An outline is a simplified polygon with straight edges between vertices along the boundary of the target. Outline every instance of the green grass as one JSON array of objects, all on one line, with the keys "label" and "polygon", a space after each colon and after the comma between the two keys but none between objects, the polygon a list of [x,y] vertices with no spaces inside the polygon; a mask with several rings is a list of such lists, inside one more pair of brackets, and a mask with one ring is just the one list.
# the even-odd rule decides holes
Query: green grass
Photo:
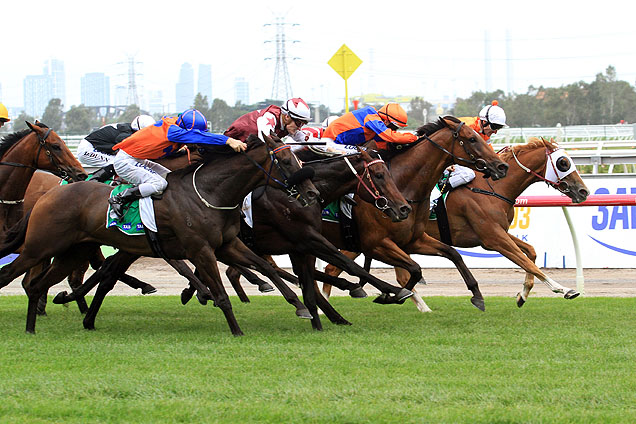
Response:
[{"label": "green grass", "polygon": [[401,306],[381,306],[366,300],[336,298],[331,302],[354,326],[333,326],[323,318],[324,332],[311,331],[309,322],[295,317],[293,308],[278,297],[256,297],[246,306],[233,297],[234,310],[246,337],[232,337],[220,310],[191,303],[184,308],[176,297],[108,297],[93,332],[83,330],[77,308],[49,304],[49,315],[38,320],[36,337],[24,334],[26,297],[0,297],[0,423],[87,422],[229,422],[347,423],[494,422],[636,422],[636,298],[580,298],[569,302],[559,298],[533,298],[520,310],[511,298],[486,298],[487,311],[482,313],[470,305],[468,298],[426,298],[434,313],[421,315],[410,302]]}]

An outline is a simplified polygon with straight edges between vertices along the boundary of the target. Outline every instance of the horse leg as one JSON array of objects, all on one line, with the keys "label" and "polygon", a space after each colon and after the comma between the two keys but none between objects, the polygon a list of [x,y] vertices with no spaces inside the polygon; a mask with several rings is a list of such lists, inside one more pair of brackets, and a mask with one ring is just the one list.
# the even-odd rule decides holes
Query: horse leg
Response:
[{"label": "horse leg", "polygon": [[241,272],[237,271],[239,270],[233,266],[229,266],[226,270],[226,275],[231,284],[242,303],[250,303],[249,299],[242,287],[240,281]]},{"label": "horse leg", "polygon": [[[89,265],[89,261],[84,261],[80,266],[72,271],[68,276],[67,280],[70,287],[74,291],[80,287],[83,283],[83,279]],[[81,314],[85,314],[87,312],[88,308],[87,302],[83,296],[78,296],[80,297],[76,297],[76,302],[78,306],[79,310]]]},{"label": "horse leg", "polygon": [[[236,265],[236,269],[252,284],[258,286],[260,292],[265,293],[274,291],[274,288],[268,283],[260,278],[250,270],[248,268]],[[277,267],[273,267],[281,276],[281,278],[285,278],[280,271],[284,272],[283,270]]]},{"label": "horse leg", "polygon": [[[564,299],[574,299],[580,295],[579,291],[562,286],[541,271],[535,264],[536,256],[536,252],[532,246],[509,234],[506,232],[500,231],[496,240],[487,239],[483,244],[491,248],[491,250],[496,250],[526,271],[526,277],[523,291],[517,294],[517,306],[521,307],[526,301],[533,284],[534,276],[543,282],[554,292],[564,294]],[[493,248],[495,244],[495,241],[497,247]]]},{"label": "horse leg", "polygon": [[294,272],[298,275],[299,282],[303,293],[303,301],[312,316],[311,322],[313,330],[322,331],[322,326],[317,310],[313,271],[315,268],[315,258],[314,256],[297,253],[290,253],[289,256],[291,260]]},{"label": "horse leg", "polygon": [[42,295],[46,293],[49,288],[63,280],[83,259],[78,257],[76,249],[71,248],[66,252],[55,257],[52,264],[44,271],[37,276],[33,278],[25,288],[28,298],[28,305],[26,327],[26,332],[35,334],[35,329],[37,313],[37,304]]},{"label": "horse leg", "polygon": [[364,298],[368,296],[366,292],[362,288],[359,284],[351,282],[343,278],[332,276],[321,271],[315,270],[314,273],[316,280],[325,283],[325,287],[327,285],[336,287],[344,291],[349,291],[349,295],[353,298]]},{"label": "horse leg", "polygon": [[255,266],[257,270],[271,280],[281,293],[287,302],[296,307],[296,315],[301,318],[309,319],[313,318],[304,304],[300,301],[296,295],[282,280],[267,260],[260,257],[247,248],[239,238],[234,238],[223,244],[216,252],[222,262],[241,265],[246,267]]},{"label": "horse leg", "polygon": [[120,250],[115,254],[106,259],[100,268],[96,272],[94,276],[99,282],[95,295],[87,313],[83,321],[84,328],[88,330],[95,330],[95,319],[107,294],[113,289],[118,279],[140,256]]},{"label": "horse leg", "polygon": [[[136,278],[127,274],[123,274],[118,280],[134,289],[141,289],[141,292],[143,295],[155,293],[157,291],[155,287]],[[96,270],[100,268],[103,263],[105,259],[101,250],[98,246],[93,252],[89,259],[91,267]]]},{"label": "horse leg", "polygon": [[351,323],[339,314],[322,294],[317,284],[314,280],[314,287],[317,305],[327,318],[333,323],[337,325],[352,325]]},{"label": "horse leg", "polygon": [[[341,274],[342,270],[336,266],[329,264],[325,268],[324,273],[328,275],[336,277]],[[352,252],[344,250],[339,251],[344,255],[350,259],[354,260],[361,253]],[[322,291],[324,295],[328,300],[331,293],[331,284],[324,283]]]},{"label": "horse leg", "polygon": [[[471,303],[481,311],[485,311],[485,305],[483,296],[476,280],[465,264],[460,254],[453,248],[437,240],[425,233],[423,233],[420,238],[410,245],[408,249],[409,253],[420,254],[432,256],[439,256],[444,257],[452,261],[460,273],[467,287],[472,293]],[[410,280],[406,287],[411,288],[410,284],[416,284]]]},{"label": "horse leg", "polygon": [[[26,289],[26,288],[34,277],[40,275],[51,263],[50,258],[39,263],[35,266],[29,269],[24,275],[22,281],[22,286]],[[47,294],[46,292],[38,301],[37,308],[37,315],[46,316]]]},{"label": "horse leg", "polygon": [[[432,312],[432,309],[427,305],[416,291],[417,290],[413,289],[413,294],[412,299],[419,311],[425,313]],[[406,285],[409,279],[409,275],[408,271],[404,269],[399,267],[395,267],[394,269],[398,283],[402,286]]]},{"label": "horse leg", "polygon": [[195,265],[198,274],[203,282],[208,286],[216,304],[223,312],[231,331],[234,336],[242,336],[243,334],[234,315],[230,300],[223,286],[214,250],[208,245],[203,246],[205,247],[195,250],[191,256],[191,262]]}]

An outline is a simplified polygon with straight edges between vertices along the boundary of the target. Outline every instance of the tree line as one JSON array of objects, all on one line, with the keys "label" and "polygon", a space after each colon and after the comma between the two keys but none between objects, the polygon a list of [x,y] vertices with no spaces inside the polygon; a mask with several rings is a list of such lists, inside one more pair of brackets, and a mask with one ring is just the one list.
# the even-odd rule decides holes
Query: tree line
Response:
[{"label": "tree line", "polygon": [[[604,73],[598,73],[592,83],[581,81],[555,88],[540,86],[530,86],[525,94],[506,94],[501,90],[490,92],[476,91],[467,98],[458,98],[452,109],[443,111],[442,115],[469,116],[476,116],[482,107],[496,99],[506,112],[508,125],[512,127],[550,127],[559,123],[564,126],[577,125],[629,123],[636,123],[636,90],[629,82],[617,80],[615,67],[609,66]],[[73,106],[64,113],[60,99],[51,99],[42,117],[42,122],[64,134],[83,135],[105,124],[116,122],[130,122],[136,116],[143,113],[137,105],[130,105],[123,114],[108,121],[100,120],[92,109],[83,105]],[[209,99],[199,93],[194,97],[192,107],[201,111],[210,121],[212,132],[222,133],[239,117],[251,111],[264,108],[271,104],[282,105],[281,101],[269,100],[250,105],[239,103],[232,107],[221,99],[215,99],[209,105]],[[422,97],[416,97],[411,100],[408,113],[409,119],[409,129],[417,128],[427,121],[433,121],[437,116],[436,107]],[[324,105],[320,105],[312,109],[312,115],[318,122],[330,115],[342,115],[345,110],[331,111]],[[35,122],[34,118],[23,112],[13,120],[13,132],[27,127],[24,121]],[[382,104],[371,105],[379,109]],[[156,113],[155,118],[160,119],[160,115]]]}]

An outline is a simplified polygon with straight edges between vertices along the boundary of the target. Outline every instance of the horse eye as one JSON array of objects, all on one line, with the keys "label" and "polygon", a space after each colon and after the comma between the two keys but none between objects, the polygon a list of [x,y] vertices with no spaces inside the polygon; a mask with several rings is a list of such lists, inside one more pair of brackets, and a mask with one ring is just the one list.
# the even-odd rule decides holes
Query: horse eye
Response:
[{"label": "horse eye", "polygon": [[472,137],[469,139],[470,143],[476,143],[477,141],[475,137]]},{"label": "horse eye", "polygon": [[566,157],[562,157],[557,160],[556,166],[558,170],[564,172],[570,169],[570,162],[568,158]]},{"label": "horse eye", "polygon": [[51,145],[51,147],[52,149],[57,151],[61,151],[61,147],[58,145]]},{"label": "horse eye", "polygon": [[385,179],[384,178],[384,174],[382,173],[377,173],[376,175],[375,173],[375,178],[379,180]]}]

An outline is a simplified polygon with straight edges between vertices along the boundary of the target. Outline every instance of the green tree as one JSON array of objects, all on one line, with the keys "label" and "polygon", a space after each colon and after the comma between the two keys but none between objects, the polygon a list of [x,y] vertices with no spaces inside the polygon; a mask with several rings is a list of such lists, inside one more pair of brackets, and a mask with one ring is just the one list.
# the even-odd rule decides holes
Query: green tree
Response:
[{"label": "green tree", "polygon": [[429,118],[432,118],[432,114],[431,110],[433,105],[420,97],[416,97],[411,100],[410,105],[410,109],[408,113],[407,112],[409,128],[417,128],[421,126],[425,123],[425,116],[427,121],[429,121]]},{"label": "green tree", "polygon": [[58,98],[52,98],[49,102],[46,108],[42,117],[42,122],[51,128],[57,131],[61,131],[63,122],[63,114],[61,100]]},{"label": "green tree", "polygon": [[205,117],[209,119],[209,108],[210,110],[209,103],[207,97],[208,96],[204,96],[200,93],[197,93],[197,94],[194,99],[194,109],[199,110]]},{"label": "green tree", "polygon": [[72,106],[65,116],[66,131],[72,135],[83,135],[87,134],[92,130],[93,114],[91,110],[83,105]]},{"label": "green tree", "polygon": [[15,132],[28,128],[26,124],[27,121],[33,124],[35,122],[35,118],[32,116],[25,113],[25,111],[22,111],[18,116],[17,118],[12,119],[11,123],[13,124],[11,129]]},{"label": "green tree", "polygon": [[123,114],[118,117],[115,121],[119,123],[127,122],[128,123],[132,122],[134,118],[141,114],[142,114],[142,112],[139,107],[139,106],[133,104],[128,106],[127,107]]}]

